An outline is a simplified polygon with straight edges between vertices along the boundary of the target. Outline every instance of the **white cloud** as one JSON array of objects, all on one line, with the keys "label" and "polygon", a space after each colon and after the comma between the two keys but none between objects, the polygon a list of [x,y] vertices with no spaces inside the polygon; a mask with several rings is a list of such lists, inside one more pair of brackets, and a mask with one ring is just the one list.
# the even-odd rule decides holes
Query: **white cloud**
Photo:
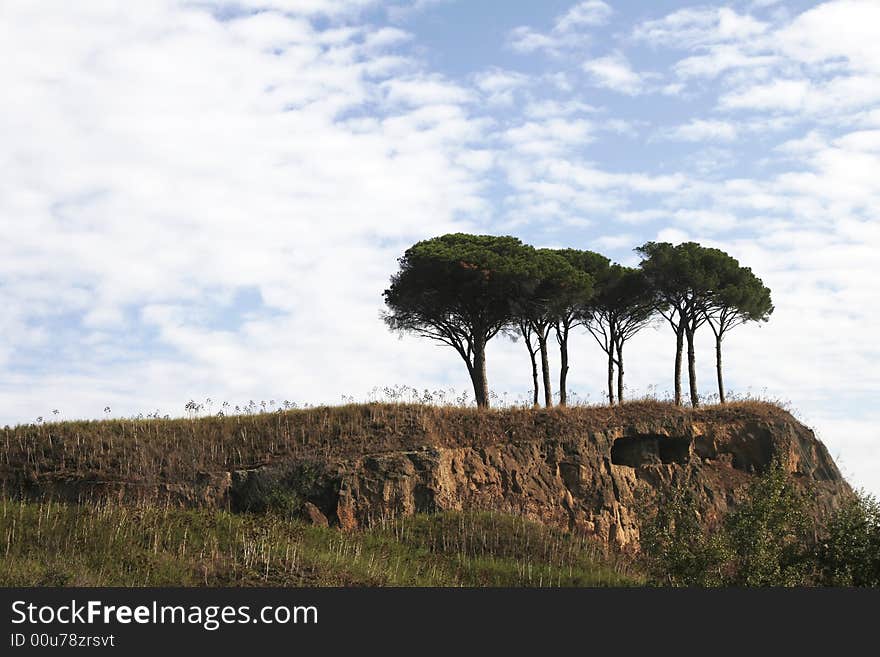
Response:
[{"label": "white cloud", "polygon": [[529,77],[523,74],[498,68],[493,68],[477,74],[474,79],[477,88],[486,95],[488,102],[499,105],[511,105],[515,99],[515,92],[521,89],[529,84]]},{"label": "white cloud", "polygon": [[582,48],[589,42],[587,33],[588,29],[603,25],[607,22],[613,11],[608,4],[599,0],[586,0],[573,6],[567,11],[557,17],[551,30],[545,33],[528,26],[519,26],[510,31],[507,41],[513,50],[524,54],[542,51],[548,54],[557,55],[562,51],[573,48]]},{"label": "white cloud", "polygon": [[[0,115],[0,217],[5,237],[0,246],[4,340],[0,402],[6,422],[46,414],[48,405],[64,403],[66,416],[96,416],[108,402],[119,414],[158,406],[171,413],[194,395],[236,398],[261,394],[332,401],[379,383],[417,382],[404,367],[386,362],[389,350],[402,355],[424,348],[415,341],[397,342],[378,320],[382,291],[403,247],[415,239],[446,230],[474,228],[468,216],[486,216],[480,173],[492,159],[472,144],[484,140],[485,123],[467,109],[473,92],[433,74],[420,72],[417,62],[385,49],[403,43],[400,31],[339,24],[321,32],[301,16],[308,11],[338,15],[363,3],[292,3],[288,13],[266,12],[220,20],[205,8],[170,2],[127,4],[124,11],[86,3],[42,7],[31,3],[3,4],[0,82],[11,100]],[[444,380],[445,355],[428,349],[419,378]],[[235,298],[253,297],[245,309]],[[345,312],[346,321],[324,321]],[[52,359],[38,361],[51,347]]]},{"label": "white cloud", "polygon": [[656,20],[645,21],[634,29],[634,39],[656,46],[688,50],[693,53],[675,63],[673,70],[680,80],[690,82],[696,79],[719,79],[726,92],[721,95],[719,105],[721,109],[830,118],[870,110],[880,99],[880,45],[873,27],[880,19],[880,6],[872,0],[833,0],[818,5],[792,18],[782,14],[771,23],[724,8],[683,9]]},{"label": "white cloud", "polygon": [[731,212],[722,211],[700,208],[702,209],[685,209],[677,210],[673,215],[676,221],[686,226],[693,232],[700,232],[704,234],[712,234],[733,229],[739,224],[738,218]]},{"label": "white cloud", "polygon": [[592,140],[593,126],[592,122],[582,119],[551,118],[543,121],[529,121],[506,130],[502,138],[515,150],[522,153],[546,155],[554,154],[580,147]]},{"label": "white cloud", "polygon": [[591,78],[595,85],[629,95],[636,95],[644,91],[645,75],[634,71],[623,53],[618,52],[607,56],[589,60],[583,63],[582,68]]},{"label": "white cloud", "polygon": [[767,24],[747,14],[739,14],[730,8],[698,7],[677,10],[661,19],[645,21],[637,26],[633,32],[634,39],[658,46],[664,46],[676,48],[689,48],[722,42],[751,38],[764,33],[767,29]]},{"label": "white cloud", "polygon": [[777,31],[773,39],[778,49],[796,61],[814,64],[840,59],[844,59],[853,71],[880,73],[880,41],[877,37],[877,26],[880,22],[880,4],[872,0],[838,0],[824,3],[801,14],[789,25]]},{"label": "white cloud", "polygon": [[799,157],[805,154],[813,153],[827,146],[827,139],[814,129],[804,136],[796,139],[789,140],[777,146],[774,150]]},{"label": "white cloud", "polygon": [[468,103],[474,99],[471,91],[460,86],[449,82],[438,76],[417,75],[409,78],[396,78],[383,82],[382,86],[387,90],[387,98],[391,103],[415,106]]},{"label": "white cloud", "polygon": [[538,51],[546,51],[550,53],[556,52],[561,45],[558,39],[546,34],[539,32],[528,26],[518,26],[510,32],[508,39],[511,48],[520,53],[526,54]]},{"label": "white cloud", "polygon": [[669,130],[664,135],[671,139],[698,142],[713,141],[733,141],[737,136],[737,128],[734,123],[726,121],[695,119],[687,123],[679,125]]},{"label": "white cloud", "polygon": [[791,113],[799,113],[804,115],[831,114],[838,115],[842,113],[867,108],[880,101],[880,87],[877,83],[880,78],[866,76],[848,75],[833,78],[827,81],[816,81],[804,78],[796,79],[776,78],[769,82],[756,84],[730,91],[720,98],[719,105],[722,109],[733,110],[749,110]]},{"label": "white cloud", "polygon": [[631,249],[637,242],[637,237],[627,232],[622,234],[606,235],[595,238],[592,243],[597,248],[610,250]]},{"label": "white cloud", "polygon": [[[336,17],[347,14],[355,14],[364,9],[377,4],[376,0],[237,0],[232,7],[239,10],[254,11],[275,10],[293,15],[319,15]],[[224,3],[218,1],[219,9],[223,9]]]},{"label": "white cloud", "polygon": [[835,141],[835,145],[844,150],[876,152],[880,151],[880,130],[864,130],[850,133],[843,136]]},{"label": "white cloud", "polygon": [[765,68],[781,61],[781,57],[774,55],[756,55],[746,52],[741,44],[714,44],[706,49],[702,54],[694,55],[680,60],[674,67],[675,73],[682,78],[713,78],[732,70],[756,69]]},{"label": "white cloud", "polygon": [[618,220],[624,223],[637,224],[642,224],[658,220],[669,216],[668,212],[661,210],[652,210],[635,210],[622,212],[617,215]]},{"label": "white cloud", "polygon": [[[877,40],[872,35],[878,3],[841,0],[823,3],[800,15],[775,14],[767,21],[728,10],[706,8],[685,10],[636,28],[637,43],[688,52],[667,71],[678,84],[700,86],[697,92],[678,86],[679,97],[723,110],[723,116],[702,117],[671,127],[664,136],[699,144],[680,164],[682,173],[659,174],[659,167],[637,174],[634,166],[613,174],[599,163],[587,161],[589,154],[547,155],[527,163],[504,162],[515,193],[512,202],[542,223],[564,222],[574,215],[590,220],[601,230],[586,242],[624,254],[626,237],[637,243],[652,229],[654,238],[675,242],[694,240],[725,249],[753,267],[773,291],[777,309],[768,326],[743,328],[727,346],[728,375],[742,392],[750,381],[753,393],[789,398],[797,408],[811,409],[805,416],[842,460],[854,482],[878,488],[876,450],[866,437],[880,419],[870,402],[880,383],[874,364],[880,357],[872,327],[880,323],[871,272],[880,241],[876,218],[880,202],[880,126]],[[670,336],[662,331],[642,333],[633,345],[640,371],[631,373],[633,385],[643,385],[667,375],[649,356],[668,349]],[[698,346],[698,378],[703,389],[712,389],[712,344],[704,335]],[[618,76],[630,90],[651,90],[655,83],[628,76],[633,67],[622,65]],[[704,165],[707,158],[726,166],[742,157],[746,166],[727,169]],[[704,148],[707,141],[721,142],[726,150]],[[664,161],[663,170],[676,171],[675,165]],[[743,177],[730,178],[729,170],[738,170]],[[620,221],[619,234],[608,227]]]},{"label": "white cloud", "polygon": [[452,2],[454,0],[409,0],[409,1],[396,4],[391,4],[385,8],[390,20],[396,23],[404,22],[410,19],[417,14],[427,11],[437,6]]},{"label": "white cloud", "polygon": [[613,12],[612,8],[606,3],[599,0],[586,0],[575,5],[557,19],[554,29],[559,32],[569,32],[585,26],[590,27],[605,24]]},{"label": "white cloud", "polygon": [[540,119],[552,117],[561,117],[570,116],[576,114],[591,114],[597,112],[596,108],[592,106],[577,100],[562,101],[550,99],[531,100],[525,107],[524,110],[525,115],[531,118]]}]

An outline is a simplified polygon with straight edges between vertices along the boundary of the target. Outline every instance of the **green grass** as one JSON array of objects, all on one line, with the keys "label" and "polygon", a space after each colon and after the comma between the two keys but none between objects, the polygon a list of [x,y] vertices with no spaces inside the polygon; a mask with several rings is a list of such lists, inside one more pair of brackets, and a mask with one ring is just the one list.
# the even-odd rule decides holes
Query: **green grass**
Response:
[{"label": "green grass", "polygon": [[587,539],[516,517],[485,513],[446,513],[393,520],[353,534],[307,525],[270,514],[232,514],[222,511],[147,507],[89,506],[1,501],[0,509],[0,586],[515,586],[621,586],[642,584],[641,578],[629,570],[623,561],[605,555]]}]

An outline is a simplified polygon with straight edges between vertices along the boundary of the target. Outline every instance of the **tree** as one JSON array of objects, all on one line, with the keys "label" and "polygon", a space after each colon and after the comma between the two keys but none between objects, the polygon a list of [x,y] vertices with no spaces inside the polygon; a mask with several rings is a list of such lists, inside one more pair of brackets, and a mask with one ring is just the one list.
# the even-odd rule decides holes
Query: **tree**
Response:
[{"label": "tree", "polygon": [[537,356],[539,349],[539,344],[534,339],[534,333],[529,322],[523,316],[515,320],[515,324],[508,333],[515,342],[518,335],[522,336],[530,358],[532,377],[532,390],[533,406],[539,406],[540,385],[539,380],[537,360]]},{"label": "tree", "polygon": [[624,344],[651,321],[655,313],[655,307],[653,290],[643,273],[636,269],[614,265],[611,269],[611,276],[607,284],[607,293],[613,307],[613,316],[616,326],[614,332],[614,345],[616,353],[618,403],[624,402],[624,360],[623,356]]},{"label": "tree", "polygon": [[410,247],[398,261],[400,270],[392,276],[390,287],[383,294],[388,310],[382,318],[393,331],[414,333],[454,348],[465,362],[473,385],[477,406],[488,407],[489,397],[485,353],[487,342],[514,319],[514,305],[535,278],[534,249],[524,244],[518,238],[456,233],[422,241]]},{"label": "tree", "polygon": [[729,257],[721,251],[704,247],[694,242],[687,242],[674,246],[669,243],[648,242],[635,250],[644,257],[640,266],[655,293],[655,308],[669,323],[676,335],[676,348],[674,381],[675,403],[681,406],[681,373],[683,342],[687,338],[688,356],[689,390],[692,405],[696,407],[700,403],[696,375],[695,352],[695,334],[698,328],[707,321],[707,315],[713,292],[717,289],[719,264]]},{"label": "tree", "polygon": [[516,319],[531,354],[530,336],[534,334],[540,356],[545,406],[552,406],[552,388],[550,377],[548,342],[550,332],[564,314],[576,303],[589,296],[592,289],[592,279],[585,273],[574,268],[566,259],[551,249],[538,249],[533,252],[533,265],[528,273],[531,279],[523,288],[521,296],[515,300],[516,312]]},{"label": "tree", "polygon": [[595,294],[597,276],[607,269],[609,261],[606,257],[591,251],[571,249],[562,249],[554,251],[570,263],[575,270],[583,273],[585,277],[580,285],[570,289],[568,295],[561,298],[554,327],[557,341],[560,351],[560,375],[559,379],[560,405],[565,406],[567,402],[567,376],[569,369],[569,338],[572,329],[582,323],[584,309]]},{"label": "tree", "polygon": [[763,283],[748,267],[743,267],[731,256],[729,260],[719,263],[720,286],[711,297],[706,313],[706,319],[715,336],[716,368],[719,399],[720,403],[726,403],[722,369],[722,340],[730,329],[750,321],[766,322],[774,310],[769,289]]},{"label": "tree", "polygon": [[624,387],[623,351],[625,343],[648,323],[654,313],[655,299],[652,288],[641,271],[611,263],[597,272],[597,290],[591,301],[583,309],[581,317],[584,325],[607,355],[607,379],[609,404],[614,404],[615,395],[614,380],[614,370],[617,366],[617,400],[622,403]]},{"label": "tree", "polygon": [[612,318],[608,303],[609,297],[607,291],[611,268],[611,263],[608,258],[591,252],[581,252],[588,255],[580,256],[579,266],[590,274],[594,282],[594,293],[589,301],[575,310],[576,321],[584,326],[594,338],[607,356],[607,374],[608,396],[609,405],[614,405],[615,323]]}]

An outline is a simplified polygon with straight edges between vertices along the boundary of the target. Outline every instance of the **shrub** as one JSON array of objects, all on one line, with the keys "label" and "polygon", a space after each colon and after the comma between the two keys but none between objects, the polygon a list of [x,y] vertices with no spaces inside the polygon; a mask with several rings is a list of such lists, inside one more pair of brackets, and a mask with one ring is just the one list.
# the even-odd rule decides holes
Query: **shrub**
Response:
[{"label": "shrub", "polygon": [[294,465],[288,469],[280,470],[260,470],[252,472],[238,485],[233,487],[233,506],[235,510],[243,512],[261,513],[270,512],[289,517],[298,515],[304,503],[320,493],[323,470],[320,464],[306,461]]},{"label": "shrub", "polygon": [[803,496],[777,461],[750,485],[740,506],[729,514],[721,526],[711,527],[700,521],[698,508],[691,492],[681,485],[669,489],[658,497],[656,512],[642,523],[642,546],[643,559],[654,583],[660,585],[683,586],[794,586],[808,583],[810,575],[815,569],[811,559],[811,528]]},{"label": "shrub", "polygon": [[653,583],[660,585],[679,586],[718,586],[724,582],[723,568],[728,558],[726,544],[720,535],[707,531],[702,523],[692,492],[683,486],[677,486],[663,491],[656,499],[656,514],[644,520],[641,532],[641,544],[648,572]]},{"label": "shrub", "polygon": [[779,463],[775,461],[764,475],[759,477],[750,485],[744,502],[725,519],[724,535],[732,558],[729,580],[725,584],[736,586],[795,586],[805,584],[811,568],[809,556],[812,526],[807,515],[803,495]]},{"label": "shrub", "polygon": [[876,498],[860,490],[832,516],[825,526],[822,539],[816,547],[817,580],[819,584],[829,586],[880,586],[880,504]]}]

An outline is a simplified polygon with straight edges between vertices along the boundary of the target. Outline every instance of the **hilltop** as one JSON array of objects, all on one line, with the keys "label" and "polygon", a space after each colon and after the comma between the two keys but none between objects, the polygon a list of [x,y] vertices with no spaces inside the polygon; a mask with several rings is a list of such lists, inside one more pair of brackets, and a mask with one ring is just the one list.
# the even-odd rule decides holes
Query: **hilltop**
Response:
[{"label": "hilltop", "polygon": [[4,429],[0,481],[7,497],[78,502],[100,500],[247,511],[275,508],[351,530],[394,516],[428,512],[489,510],[509,512],[622,547],[638,544],[637,506],[669,483],[684,482],[696,493],[705,522],[715,522],[737,504],[742,488],[776,458],[812,494],[818,514],[834,509],[850,491],[821,441],[786,411],[770,403],[752,401],[693,409],[645,400],[612,407],[482,409],[408,404],[356,404],[251,415],[168,420],[117,420],[28,425]]}]

